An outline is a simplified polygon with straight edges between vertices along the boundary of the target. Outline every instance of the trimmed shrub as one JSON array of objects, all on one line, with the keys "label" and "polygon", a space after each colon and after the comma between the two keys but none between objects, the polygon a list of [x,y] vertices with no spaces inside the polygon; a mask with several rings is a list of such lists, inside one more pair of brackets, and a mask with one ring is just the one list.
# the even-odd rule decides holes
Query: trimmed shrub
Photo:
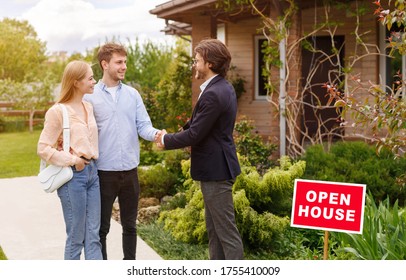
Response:
[{"label": "trimmed shrub", "polygon": [[387,151],[383,151],[378,155],[375,148],[363,142],[337,142],[331,146],[330,152],[326,152],[321,145],[312,146],[307,149],[303,158],[306,162],[306,168],[304,177],[308,179],[366,184],[368,190],[373,196],[376,202],[382,201],[388,197],[392,205],[397,199],[400,206],[404,206],[406,198],[406,188],[397,182],[397,178],[405,174],[406,166],[406,157],[394,159],[394,155]]},{"label": "trimmed shrub", "polygon": [[[283,233],[289,226],[289,218],[285,215],[281,216],[274,214],[274,209],[281,213],[286,214],[287,208],[291,207],[294,179],[301,176],[304,172],[305,164],[302,160],[293,164],[286,156],[280,160],[281,165],[268,171],[262,179],[254,167],[243,167],[243,172],[237,179],[233,189],[233,196],[236,215],[236,221],[244,243],[247,250],[260,248],[262,249],[271,248],[279,244],[279,240],[283,237]],[[161,212],[158,222],[163,223],[165,230],[171,233],[174,238],[180,241],[191,243],[203,244],[207,242],[207,236],[204,215],[204,207],[203,196],[198,182],[192,180],[189,173],[190,165],[190,160],[185,160],[182,165],[183,173],[186,179],[184,183],[186,204],[184,208],[179,208],[163,211]]]},{"label": "trimmed shrub", "polygon": [[261,175],[272,166],[275,164],[271,159],[272,153],[277,149],[277,145],[273,144],[268,141],[264,141],[261,136],[253,132],[255,127],[252,121],[245,117],[242,117],[235,125],[235,134],[234,138],[236,146],[237,151],[241,156],[246,158],[250,165],[255,166]]},{"label": "trimmed shrub", "polygon": [[290,215],[292,202],[294,181],[296,178],[300,178],[304,173],[306,165],[305,161],[299,161],[293,164],[290,159],[285,156],[279,160],[279,166],[270,169],[262,176],[252,167],[242,167],[242,173],[237,178],[234,188],[237,190],[244,189],[251,207],[260,213],[267,211],[280,216],[286,216]]},{"label": "trimmed shrub", "polygon": [[152,166],[147,167],[143,167],[138,168],[138,173],[140,188],[141,190],[140,197],[155,197],[159,199],[168,194],[174,193],[173,186],[176,181],[176,175],[171,172],[162,164],[157,164]]}]

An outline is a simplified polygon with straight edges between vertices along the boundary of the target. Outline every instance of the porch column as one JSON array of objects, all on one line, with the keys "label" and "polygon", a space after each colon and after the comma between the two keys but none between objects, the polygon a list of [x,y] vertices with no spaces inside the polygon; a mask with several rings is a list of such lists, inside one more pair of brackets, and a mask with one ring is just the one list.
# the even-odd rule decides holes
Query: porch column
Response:
[{"label": "porch column", "polygon": [[[211,38],[216,38],[217,26],[216,19],[209,15],[195,14],[193,17],[192,24],[193,28],[192,29],[192,55],[194,55],[194,49],[199,42],[204,39]],[[194,77],[194,72],[193,70],[192,89],[192,105],[194,106],[197,101],[200,91],[200,85],[204,82],[201,80],[196,80]]]}]

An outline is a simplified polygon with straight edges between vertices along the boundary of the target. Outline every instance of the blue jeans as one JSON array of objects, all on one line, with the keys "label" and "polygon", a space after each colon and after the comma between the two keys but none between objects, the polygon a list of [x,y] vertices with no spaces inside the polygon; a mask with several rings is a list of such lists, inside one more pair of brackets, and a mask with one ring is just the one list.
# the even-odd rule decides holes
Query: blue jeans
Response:
[{"label": "blue jeans", "polygon": [[76,171],[75,167],[72,167],[73,171],[73,178],[67,183],[57,190],[58,195],[61,201],[66,228],[67,237],[65,247],[64,260],[79,260],[83,247],[86,260],[98,260],[102,259],[101,246],[99,235],[101,211],[100,187],[96,164],[93,160],[81,171]]}]

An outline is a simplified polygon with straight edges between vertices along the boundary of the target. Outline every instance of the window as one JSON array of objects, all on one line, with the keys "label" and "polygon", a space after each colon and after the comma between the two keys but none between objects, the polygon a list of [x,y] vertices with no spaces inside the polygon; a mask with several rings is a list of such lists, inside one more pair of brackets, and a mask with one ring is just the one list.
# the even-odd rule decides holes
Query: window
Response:
[{"label": "window", "polygon": [[[401,83],[395,83],[402,80],[400,74],[406,75],[406,54],[400,54],[398,50],[395,50],[391,57],[387,56],[380,56],[380,76],[382,85],[386,91],[389,91],[389,87],[392,91],[394,93],[398,92],[400,98],[406,98],[406,91],[405,87],[401,88]],[[398,28],[395,24],[391,30],[387,30],[386,26],[380,25],[380,49],[385,51],[388,56],[390,49],[386,47],[388,46],[387,38],[391,37],[392,41],[400,41],[399,32],[402,34],[403,27]],[[398,33],[397,36],[393,33]],[[402,78],[405,79],[406,77]]]},{"label": "window", "polygon": [[264,65],[264,53],[262,52],[263,46],[267,41],[267,39],[263,36],[256,36],[255,39],[255,58],[254,62],[255,82],[255,99],[266,99],[267,92],[265,87],[266,81],[264,77],[262,75],[262,69]]},{"label": "window", "polygon": [[217,24],[217,39],[221,41],[225,44],[226,44],[225,25],[224,23],[220,23],[222,24]]}]

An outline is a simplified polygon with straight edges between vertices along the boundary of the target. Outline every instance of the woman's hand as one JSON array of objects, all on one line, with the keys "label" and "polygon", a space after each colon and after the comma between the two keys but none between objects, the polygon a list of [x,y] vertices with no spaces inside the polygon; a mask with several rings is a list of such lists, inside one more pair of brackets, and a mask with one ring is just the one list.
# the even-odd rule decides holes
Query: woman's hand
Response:
[{"label": "woman's hand", "polygon": [[78,171],[82,171],[85,167],[85,166],[89,164],[89,161],[86,160],[82,158],[79,158],[79,159],[75,165],[75,169]]}]

